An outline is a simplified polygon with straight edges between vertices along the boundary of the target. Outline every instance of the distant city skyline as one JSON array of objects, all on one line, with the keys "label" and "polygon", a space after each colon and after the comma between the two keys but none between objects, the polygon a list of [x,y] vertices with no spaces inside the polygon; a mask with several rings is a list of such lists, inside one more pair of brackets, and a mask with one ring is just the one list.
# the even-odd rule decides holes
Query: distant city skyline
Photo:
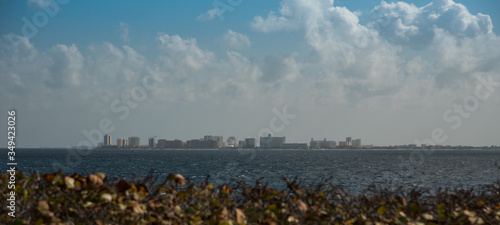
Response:
[{"label": "distant city skyline", "polygon": [[117,138],[115,144],[111,141],[113,137],[109,134],[105,134],[103,137],[103,142],[98,142],[97,146],[84,145],[74,146],[69,146],[72,148],[90,148],[94,147],[105,148],[145,148],[156,148],[160,149],[175,148],[255,148],[257,147],[267,149],[279,148],[286,149],[333,149],[339,147],[352,147],[356,148],[371,147],[374,145],[361,145],[361,139],[353,139],[350,137],[346,137],[344,141],[339,141],[338,146],[336,141],[332,141],[325,138],[322,140],[315,140],[312,137],[309,143],[294,143],[286,142],[286,137],[279,137],[269,134],[266,136],[262,136],[255,138],[246,138],[239,140],[233,136],[228,137],[225,142],[223,136],[217,135],[206,135],[202,138],[194,138],[184,141],[180,139],[170,140],[163,138],[156,139],[157,136],[150,137],[147,144],[142,144],[139,137],[135,136],[126,138]]},{"label": "distant city skyline", "polygon": [[[309,143],[310,139],[343,141],[345,137],[361,138],[363,143],[379,146],[430,143],[449,145],[489,146],[500,145],[499,127],[500,97],[500,10],[500,1],[490,0],[468,1],[464,0],[382,1],[341,0],[219,1],[214,7],[214,1],[155,1],[141,2],[125,0],[119,3],[96,1],[28,0],[24,1],[0,0],[0,111],[17,110],[16,146],[20,148],[76,146],[87,143],[96,144],[108,133],[113,137],[112,142],[130,143],[129,137],[137,137],[144,144],[149,144],[149,138],[186,140],[211,134],[237,138],[238,142],[250,137],[268,136],[285,137],[287,143]],[[7,122],[1,122],[0,129],[6,130]]]},{"label": "distant city skyline", "polygon": [[345,137],[345,141],[328,140],[325,138],[321,140],[311,138],[309,143],[291,142],[287,142],[285,136],[281,137],[273,136],[269,134],[266,136],[262,136],[255,138],[246,138],[239,140],[233,136],[228,137],[225,142],[223,136],[217,135],[205,135],[201,138],[192,138],[187,140],[159,138],[156,136],[148,138],[148,143],[144,144],[140,142],[140,138],[136,136],[127,139],[117,138],[115,144],[109,141],[111,137],[110,133],[103,136],[103,142],[98,142],[97,146],[80,145],[78,146],[68,146],[71,148],[83,149],[95,148],[103,150],[118,149],[210,149],[251,149],[255,148],[264,149],[293,149],[297,150],[301,149],[318,150],[347,149],[386,149],[390,148],[403,149],[423,149],[427,148],[438,149],[460,149],[472,147],[475,148],[483,148],[500,149],[499,145],[483,146],[443,145],[439,143],[430,143],[424,142],[415,144],[413,143],[398,145],[384,145],[362,144],[362,140],[359,138]]}]

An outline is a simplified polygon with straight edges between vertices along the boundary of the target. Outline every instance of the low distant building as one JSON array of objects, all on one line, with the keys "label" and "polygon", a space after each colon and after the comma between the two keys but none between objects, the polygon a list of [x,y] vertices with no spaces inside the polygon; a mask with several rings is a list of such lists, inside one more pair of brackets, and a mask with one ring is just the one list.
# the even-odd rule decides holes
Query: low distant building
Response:
[{"label": "low distant building", "polygon": [[214,148],[220,148],[224,147],[224,145],[223,136],[217,136],[209,135],[205,135],[202,141],[206,142],[207,144],[210,141],[215,141],[216,143],[216,147]]},{"label": "low distant building", "polygon": [[185,148],[198,149],[215,149],[219,148],[218,142],[217,140],[209,139],[206,140],[202,139],[203,140],[197,139],[191,139],[193,140],[188,140],[186,143]]},{"label": "low distant building", "polygon": [[326,138],[323,140],[315,140],[312,138],[311,137],[310,145],[310,149],[333,149],[337,147],[337,145],[336,141],[330,141],[326,140]]},{"label": "low distant building", "polygon": [[128,140],[128,146],[133,147],[139,147],[140,145],[140,138],[138,137],[129,137]]},{"label": "low distant building", "polygon": [[308,149],[308,147],[307,143],[283,143],[281,148],[284,149]]},{"label": "low distant building", "polygon": [[256,146],[256,139],[254,138],[246,138],[244,142],[244,147],[242,148],[255,148]]},{"label": "low distant building", "polygon": [[345,141],[339,141],[339,145],[337,145],[341,148],[343,148],[348,147],[348,143]]},{"label": "low distant building", "polygon": [[260,137],[260,147],[263,148],[271,149],[276,148],[282,148],[282,144],[285,143],[286,139],[286,137],[272,137],[270,133],[268,136],[269,137]]},{"label": "low distant building", "polygon": [[165,139],[158,139],[157,143],[157,147],[160,149],[165,149],[167,145],[166,142],[168,141]]},{"label": "low distant building", "polygon": [[184,142],[182,140],[176,139],[175,140],[169,141],[166,142],[166,148],[176,148],[174,149],[184,148]]},{"label": "low distant building", "polygon": [[174,140],[159,139],[157,145],[158,148],[163,149],[177,149],[184,148],[184,143],[183,141],[178,139]]}]

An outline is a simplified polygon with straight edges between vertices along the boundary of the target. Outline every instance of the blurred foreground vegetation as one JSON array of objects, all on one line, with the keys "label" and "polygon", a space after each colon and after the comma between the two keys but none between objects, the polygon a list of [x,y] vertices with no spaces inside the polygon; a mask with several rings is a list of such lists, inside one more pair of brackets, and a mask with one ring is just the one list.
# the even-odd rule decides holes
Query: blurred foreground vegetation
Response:
[{"label": "blurred foreground vegetation", "polygon": [[500,182],[488,186],[481,190],[466,190],[462,189],[429,191],[415,188],[410,190],[394,190],[377,188],[373,186],[358,194],[353,194],[341,187],[323,182],[310,186],[304,185],[295,180],[284,179],[287,185],[287,190],[278,190],[270,188],[258,181],[252,185],[241,182],[230,185],[222,185],[215,187],[207,181],[197,184],[187,181],[180,175],[171,174],[161,180],[151,175],[138,181],[110,180],[102,173],[91,174],[84,176],[77,174],[69,175],[62,172],[40,175],[36,173],[26,174],[20,172],[16,173],[16,218],[7,215],[7,205],[10,191],[7,187],[10,175],[0,173],[1,201],[2,213],[0,219],[0,224],[500,224]]}]

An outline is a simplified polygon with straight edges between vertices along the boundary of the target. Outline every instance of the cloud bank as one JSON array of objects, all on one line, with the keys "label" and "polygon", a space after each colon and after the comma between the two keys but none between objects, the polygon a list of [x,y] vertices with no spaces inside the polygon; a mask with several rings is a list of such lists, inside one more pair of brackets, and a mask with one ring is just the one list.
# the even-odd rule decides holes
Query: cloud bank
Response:
[{"label": "cloud bank", "polygon": [[[150,94],[156,105],[181,104],[203,101],[223,105],[240,106],[285,105],[300,110],[311,110],[319,107],[328,108],[351,107],[367,109],[404,109],[446,107],[472,93],[477,82],[474,77],[478,75],[500,81],[500,39],[492,30],[493,25],[489,16],[479,13],[473,16],[465,6],[450,0],[438,0],[421,7],[403,2],[387,3],[383,1],[371,11],[365,24],[360,24],[359,13],[335,5],[332,0],[282,0],[279,10],[256,16],[250,22],[253,33],[239,33],[227,28],[218,36],[227,49],[222,55],[200,46],[197,38],[168,33],[159,33],[150,39],[154,44],[154,57],[145,57],[137,47],[104,42],[83,46],[72,44],[58,44],[42,50],[38,48],[27,38],[21,38],[17,54],[13,50],[8,38],[4,35],[0,41],[0,69],[2,73],[0,85],[0,101],[23,105],[30,109],[78,109],[99,113],[108,113],[110,103],[141,83],[144,76],[148,74],[147,67],[156,68],[166,75],[163,82]],[[275,54],[263,55],[259,58],[247,56],[245,52],[260,43],[252,39],[253,35],[271,35],[282,32],[302,36],[308,51],[288,54]],[[121,37],[123,41],[128,42],[129,26],[123,23]],[[498,104],[500,99],[494,96],[489,100]],[[209,11],[206,18],[213,18],[216,14]]]},{"label": "cloud bank", "polygon": [[484,73],[498,77],[495,71],[492,59],[497,59],[500,53],[498,49],[485,47],[500,44],[498,37],[492,33],[492,23],[489,16],[483,14],[471,15],[465,6],[449,0],[438,0],[420,8],[405,2],[390,3],[383,2],[371,11],[367,25],[360,24],[357,14],[344,7],[334,6],[333,1],[317,1],[283,0],[279,12],[270,12],[266,17],[256,16],[251,26],[257,31],[268,33],[294,30],[302,33],[311,50],[306,67],[313,68],[306,82],[318,96],[322,96],[340,101],[360,102],[370,99],[367,103],[380,103],[372,98],[384,97],[393,105],[422,104],[434,103],[422,98],[430,94],[438,97],[447,94],[446,88],[459,89],[463,94],[466,82],[472,82],[473,74]]},{"label": "cloud bank", "polygon": [[[169,81],[157,92],[168,97],[169,101],[193,101],[197,99],[265,99],[268,94],[289,103],[314,100],[320,103],[365,105],[385,107],[411,107],[443,103],[435,99],[453,96],[452,90],[459,90],[462,94],[477,73],[498,77],[498,65],[500,41],[492,31],[491,17],[482,14],[472,15],[465,6],[449,0],[438,0],[422,7],[403,2],[387,3],[383,1],[371,11],[368,24],[360,24],[358,14],[344,7],[335,6],[333,1],[323,0],[282,0],[279,12],[270,11],[267,16],[256,16],[251,24],[254,30],[261,33],[296,31],[302,34],[311,51],[306,55],[269,55],[257,61],[251,61],[238,51],[249,48],[252,44],[249,37],[229,29],[222,36],[222,42],[232,50],[227,51],[225,57],[217,57],[214,53],[199,46],[195,38],[162,33],[157,36],[158,59],[147,59],[131,46],[116,46],[110,43],[88,46],[65,45],[60,44],[42,52],[25,38],[19,54],[13,54],[7,40],[3,38],[0,70],[4,71],[3,98],[16,99],[35,91],[48,95],[45,101],[49,102],[53,95],[84,90],[94,87],[97,91],[74,96],[72,98],[104,96],[110,99],[131,83],[138,82],[147,65],[154,65],[169,74]],[[120,23],[121,36],[124,41],[128,40],[128,24]],[[298,86],[307,94],[296,94]],[[81,48],[86,48],[85,54],[81,53]],[[112,85],[115,89],[107,88]]]}]

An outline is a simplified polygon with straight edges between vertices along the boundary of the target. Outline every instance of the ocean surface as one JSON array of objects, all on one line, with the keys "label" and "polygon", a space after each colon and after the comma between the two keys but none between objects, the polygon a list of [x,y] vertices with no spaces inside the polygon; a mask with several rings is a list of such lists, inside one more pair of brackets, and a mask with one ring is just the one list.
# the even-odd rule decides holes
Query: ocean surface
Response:
[{"label": "ocean surface", "polygon": [[[434,190],[438,188],[472,187],[479,189],[500,179],[500,150],[437,150],[429,152],[406,150],[242,150],[91,150],[81,151],[62,149],[16,149],[17,169],[23,171],[53,172],[61,169],[68,173],[105,172],[109,177],[131,179],[144,177],[151,171],[162,180],[170,173],[180,173],[195,183],[206,179],[215,184],[227,183],[239,180],[252,184],[258,179],[272,187],[281,188],[287,187],[281,177],[296,178],[307,184],[311,185],[326,179],[329,183],[339,184],[355,192],[362,190],[373,184],[383,187],[393,187],[401,185],[406,188],[417,186]],[[3,149],[1,153],[7,160],[7,150]],[[2,163],[3,173],[7,168],[6,164]]]}]

